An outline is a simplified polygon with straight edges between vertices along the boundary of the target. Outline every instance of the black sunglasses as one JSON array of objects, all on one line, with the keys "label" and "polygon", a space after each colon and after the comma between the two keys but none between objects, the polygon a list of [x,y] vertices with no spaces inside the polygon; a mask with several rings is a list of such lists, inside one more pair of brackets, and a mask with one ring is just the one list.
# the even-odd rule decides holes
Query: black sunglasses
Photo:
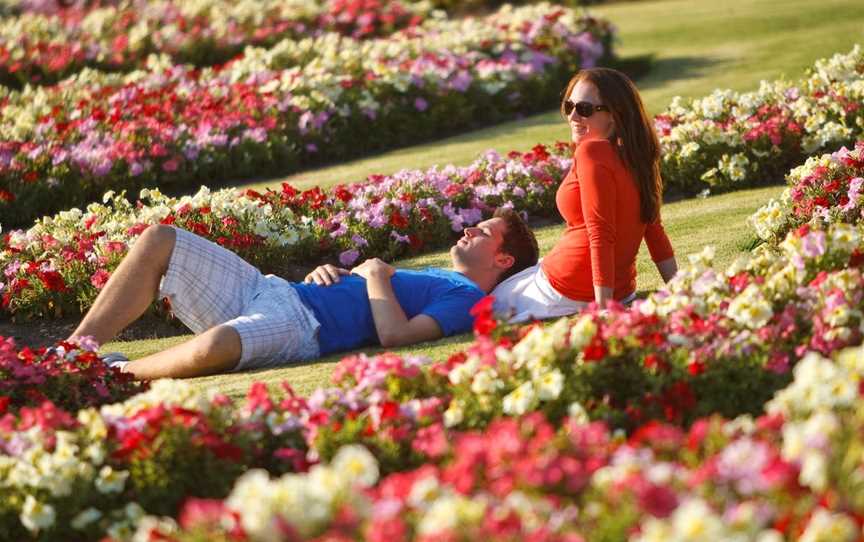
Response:
[{"label": "black sunglasses", "polygon": [[563,110],[566,117],[570,117],[575,109],[578,115],[584,118],[590,118],[595,112],[602,111],[609,111],[608,107],[604,105],[596,105],[586,101],[582,101],[575,103],[570,100],[566,100],[563,105]]}]

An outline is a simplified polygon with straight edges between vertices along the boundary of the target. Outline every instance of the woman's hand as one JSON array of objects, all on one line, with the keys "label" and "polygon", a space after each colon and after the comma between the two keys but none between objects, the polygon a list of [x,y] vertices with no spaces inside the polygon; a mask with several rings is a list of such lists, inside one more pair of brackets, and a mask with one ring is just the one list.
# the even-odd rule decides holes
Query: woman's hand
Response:
[{"label": "woman's hand", "polygon": [[674,277],[678,269],[677,262],[674,256],[668,259],[655,263],[655,264],[664,282],[667,283]]},{"label": "woman's hand", "polygon": [[595,301],[601,309],[605,309],[607,302],[614,299],[614,289],[610,287],[606,287],[594,285]]}]

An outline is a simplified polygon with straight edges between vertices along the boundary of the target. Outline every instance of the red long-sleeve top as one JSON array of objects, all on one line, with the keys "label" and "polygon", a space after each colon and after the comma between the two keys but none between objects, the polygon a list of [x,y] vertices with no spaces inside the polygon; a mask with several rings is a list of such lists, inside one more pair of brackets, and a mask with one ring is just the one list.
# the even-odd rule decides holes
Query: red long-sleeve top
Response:
[{"label": "red long-sleeve top", "polygon": [[672,257],[674,253],[659,216],[656,222],[648,224],[641,222],[640,209],[640,195],[634,179],[617,154],[611,143],[605,140],[588,140],[579,144],[575,153],[573,166],[557,191],[556,204],[567,225],[563,236],[542,261],[543,269],[553,287],[560,293],[571,299],[589,302],[595,299],[594,286],[614,288],[613,298],[620,300],[636,290],[636,259],[641,242],[644,237],[653,261],[659,262]]}]

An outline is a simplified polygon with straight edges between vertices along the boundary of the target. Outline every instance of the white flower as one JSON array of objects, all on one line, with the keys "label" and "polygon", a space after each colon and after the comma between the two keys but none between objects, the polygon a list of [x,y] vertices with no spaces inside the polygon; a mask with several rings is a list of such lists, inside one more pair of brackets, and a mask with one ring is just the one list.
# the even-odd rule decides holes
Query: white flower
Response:
[{"label": "white flower", "polygon": [[503,410],[505,414],[516,416],[526,413],[533,404],[536,396],[532,382],[525,382],[503,398]]},{"label": "white flower", "polygon": [[586,411],[582,405],[578,402],[574,402],[569,405],[568,410],[568,415],[574,422],[582,424],[588,423],[590,419]]},{"label": "white flower", "polygon": [[495,371],[490,368],[484,368],[477,372],[474,376],[471,386],[471,390],[476,394],[489,394],[501,388],[504,384],[498,377]]},{"label": "white flower", "polygon": [[479,360],[474,356],[470,356],[465,362],[455,366],[448,375],[448,378],[451,384],[458,385],[472,377],[479,367]]},{"label": "white flower", "polygon": [[95,481],[95,485],[98,491],[104,494],[114,493],[118,493],[122,492],[126,481],[129,475],[129,471],[116,471],[111,467],[107,465],[100,470],[98,478]]},{"label": "white flower", "polygon": [[371,487],[377,482],[379,475],[379,471],[377,461],[365,447],[358,445],[350,445],[341,447],[332,461],[332,468],[338,473],[348,478],[351,482],[355,482],[364,487]]},{"label": "white flower", "polygon": [[807,451],[804,454],[801,464],[801,469],[799,477],[799,482],[804,486],[809,487],[817,492],[822,492],[826,489],[828,481],[827,463],[827,459],[824,454],[818,451]]},{"label": "white flower", "polygon": [[853,520],[844,514],[840,513],[833,513],[820,507],[812,516],[804,532],[799,539],[799,542],[850,542],[857,539],[857,535],[860,534],[860,529],[857,528]]},{"label": "white flower", "polygon": [[102,513],[97,509],[90,507],[77,514],[71,521],[70,524],[75,530],[85,530],[89,525],[98,520],[102,517]]},{"label": "white flower", "polygon": [[458,425],[464,420],[464,411],[460,403],[456,400],[452,400],[443,415],[443,422],[446,427],[453,427]]},{"label": "white flower", "polygon": [[576,323],[571,329],[570,340],[571,347],[575,350],[582,350],[590,343],[596,334],[598,329],[591,316],[586,315],[579,318]]},{"label": "white flower", "polygon": [[445,495],[433,501],[420,519],[418,525],[418,534],[427,535],[459,528],[461,526],[467,526],[477,524],[485,516],[486,504],[479,499],[471,499],[454,495]]},{"label": "white flower", "polygon": [[32,495],[27,495],[20,517],[22,523],[31,533],[38,533],[40,530],[49,528],[54,525],[56,514],[54,508],[50,505],[41,503],[35,499]]},{"label": "white flower", "polygon": [[727,315],[740,324],[752,329],[758,329],[764,326],[770,320],[773,315],[773,311],[771,305],[764,297],[759,289],[758,285],[752,284],[732,300],[727,310]]},{"label": "white flower", "polygon": [[564,375],[556,368],[551,371],[547,372],[540,376],[536,383],[538,398],[542,401],[548,401],[557,399],[563,390],[564,380]]},{"label": "white flower", "polygon": [[437,498],[441,493],[441,486],[435,476],[427,476],[415,482],[412,487],[407,500],[410,505],[414,507],[421,507]]},{"label": "white flower", "polygon": [[691,498],[680,505],[675,511],[672,518],[672,524],[676,535],[673,539],[679,541],[694,541],[719,540],[723,538],[723,523],[701,499]]}]

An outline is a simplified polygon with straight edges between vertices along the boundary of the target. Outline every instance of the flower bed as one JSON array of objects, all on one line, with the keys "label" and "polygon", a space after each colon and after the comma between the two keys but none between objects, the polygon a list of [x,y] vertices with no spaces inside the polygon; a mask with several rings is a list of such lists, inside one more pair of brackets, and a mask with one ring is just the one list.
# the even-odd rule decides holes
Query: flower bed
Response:
[{"label": "flower bed", "polygon": [[[77,420],[55,411],[35,422],[5,418],[0,431],[27,436],[22,451],[7,461],[11,474],[28,469],[38,449],[44,464],[56,463],[53,478],[12,476],[12,490],[22,501],[7,507],[2,528],[21,539],[37,534],[44,540],[107,535],[118,541],[130,539],[134,530],[141,539],[174,540],[390,540],[436,540],[461,535],[501,541],[517,538],[558,541],[626,539],[645,541],[733,538],[855,541],[860,530],[864,488],[860,482],[860,462],[855,459],[864,422],[860,412],[863,348],[838,352],[832,360],[811,353],[796,366],[794,381],[768,403],[766,415],[725,420],[718,417],[700,419],[688,429],[653,422],[626,437],[576,415],[552,423],[539,413],[495,420],[483,431],[448,431],[436,447],[425,446],[426,464],[404,472],[388,473],[369,450],[356,444],[341,447],[331,460],[304,471],[308,465],[281,466],[282,473],[300,467],[301,473],[280,475],[280,468],[247,471],[218,499],[209,498],[199,476],[194,484],[182,485],[183,473],[199,471],[186,461],[175,466],[173,491],[193,490],[176,518],[147,516],[135,496],[160,493],[150,479],[136,478],[135,462],[123,463],[126,447],[118,437],[130,420],[143,435],[155,427],[165,435],[161,442],[140,438],[137,450],[151,453],[138,459],[156,471],[179,444],[187,451],[182,457],[199,461],[207,453],[208,481],[215,482],[233,471],[215,459],[213,440],[203,446],[179,427],[196,436],[229,409],[173,385],[159,384],[160,391],[120,406],[80,412]],[[258,403],[234,418],[250,422],[271,439],[268,397],[258,394]],[[165,492],[174,502],[151,508],[169,509],[177,503],[176,493]],[[73,480],[79,489],[74,500],[65,492]],[[295,442],[281,450],[303,450]]]},{"label": "flower bed", "polygon": [[751,217],[750,223],[761,240],[776,243],[792,229],[809,223],[815,226],[838,222],[857,223],[864,219],[864,141],[859,141],[851,151],[845,148],[831,154],[811,158],[803,165],[792,170],[787,177],[789,186],[779,200],[771,200]]},{"label": "flower bed", "polygon": [[203,66],[225,62],[248,46],[269,46],[285,38],[297,39],[330,31],[360,39],[386,35],[419,24],[429,11],[421,4],[403,4],[397,1],[361,0],[329,0],[325,2],[287,2],[283,0],[267,0],[263,2],[231,2],[223,0],[208,0],[196,2],[125,0],[110,6],[90,8],[55,9],[51,14],[27,11],[15,17],[5,17],[0,24],[0,83],[20,88],[25,84],[51,84],[86,67],[123,71],[144,67],[148,55],[155,53],[167,54],[176,62]]},{"label": "flower bed", "polygon": [[662,175],[667,186],[687,191],[697,191],[707,187],[711,190],[725,190],[780,180],[789,169],[802,163],[806,157],[851,144],[864,134],[864,53],[858,45],[850,52],[817,61],[806,78],[794,84],[786,81],[763,82],[758,91],[741,94],[730,90],[717,90],[705,98],[690,100],[675,99],[664,113],[656,117],[655,122],[663,149]]},{"label": "flower bed", "polygon": [[13,413],[27,407],[36,407],[48,400],[58,408],[71,411],[125,399],[145,389],[146,385],[136,381],[129,375],[110,368],[98,358],[95,344],[75,345],[61,342],[54,351],[39,350],[35,352],[26,347],[19,350],[12,339],[0,337],[0,417],[9,412]]},{"label": "flower bed", "polygon": [[177,191],[201,184],[265,174],[283,174],[312,163],[346,158],[549,107],[572,72],[611,54],[602,44],[609,36],[597,20],[546,4],[518,9],[505,8],[482,19],[432,20],[394,37],[361,42],[332,33],[299,41],[284,40],[269,49],[247,48],[242,58],[225,65],[202,69],[173,64],[167,57],[149,57],[147,71],[111,75],[87,70],[53,87],[0,92],[0,209],[6,225],[22,225],[37,216],[97,200],[108,189],[136,191],[145,186]]},{"label": "flower bed", "polygon": [[278,403],[278,412],[272,412],[272,399],[263,385],[252,386],[245,405],[236,408],[227,397],[193,392],[189,385],[170,381],[159,381],[148,391],[121,403],[67,413],[48,402],[0,418],[0,469],[4,482],[4,498],[0,504],[0,535],[5,540],[26,540],[33,536],[43,540],[94,540],[106,535],[121,539],[130,535],[146,511],[172,515],[187,496],[224,497],[240,474],[251,468],[263,468],[274,474],[308,469],[301,419],[305,402],[289,392]]},{"label": "flower bed", "polygon": [[795,381],[768,404],[768,414],[758,418],[702,418],[687,431],[673,425],[647,424],[627,440],[611,434],[603,424],[570,418],[558,426],[536,414],[492,423],[485,432],[453,433],[439,460],[412,471],[382,476],[373,455],[360,446],[344,446],[332,462],[303,475],[290,475],[272,480],[259,471],[244,474],[225,501],[189,501],[177,522],[169,518],[148,518],[141,522],[137,535],[170,541],[213,540],[459,540],[463,539],[568,541],[633,540],[641,542],[675,540],[826,540],[851,542],[860,538],[864,497],[860,463],[853,454],[862,447],[861,383],[863,348],[838,353],[834,361],[811,354],[797,367]]},{"label": "flower bed", "polygon": [[[222,397],[206,397],[179,383],[162,382],[121,404],[68,414],[47,403],[0,419],[0,463],[11,497],[0,504],[0,533],[13,539],[128,538],[161,536],[169,540],[414,539],[428,541],[464,534],[492,539],[584,540],[760,537],[765,540],[808,539],[856,540],[861,528],[864,491],[860,478],[864,313],[864,223],[797,227],[780,244],[766,243],[722,272],[712,268],[710,249],[694,257],[667,287],[627,310],[613,306],[547,325],[496,330],[487,302],[474,308],[478,338],[466,352],[437,363],[391,355],[346,357],[333,372],[333,387],[317,390],[307,401],[289,394],[275,400],[260,383],[251,387],[246,408],[235,409]],[[208,476],[205,484],[199,477],[203,464]],[[179,519],[145,517],[145,512]],[[180,509],[182,495],[193,497]]]},{"label": "flower bed", "polygon": [[281,191],[263,192],[224,190],[212,193],[204,187],[193,197],[169,198],[154,190],[143,190],[139,202],[131,203],[121,195],[105,194],[105,204],[90,204],[84,212],[76,208],[41,220],[25,232],[18,230],[4,233],[0,239],[0,311],[18,320],[52,317],[86,310],[136,238],[149,224],[168,223],[198,233],[234,251],[266,272],[281,272],[290,264],[310,265],[329,259],[347,267],[372,256],[391,259],[448,243],[465,227],[476,223],[498,206],[509,206],[534,215],[550,214],[554,208],[554,187],[571,165],[567,144],[559,144],[551,155],[542,145],[527,153],[512,153],[506,158],[489,151],[468,167],[405,171],[389,176],[372,176],[368,182],[338,186],[327,192],[315,188],[301,193],[285,183]]}]

